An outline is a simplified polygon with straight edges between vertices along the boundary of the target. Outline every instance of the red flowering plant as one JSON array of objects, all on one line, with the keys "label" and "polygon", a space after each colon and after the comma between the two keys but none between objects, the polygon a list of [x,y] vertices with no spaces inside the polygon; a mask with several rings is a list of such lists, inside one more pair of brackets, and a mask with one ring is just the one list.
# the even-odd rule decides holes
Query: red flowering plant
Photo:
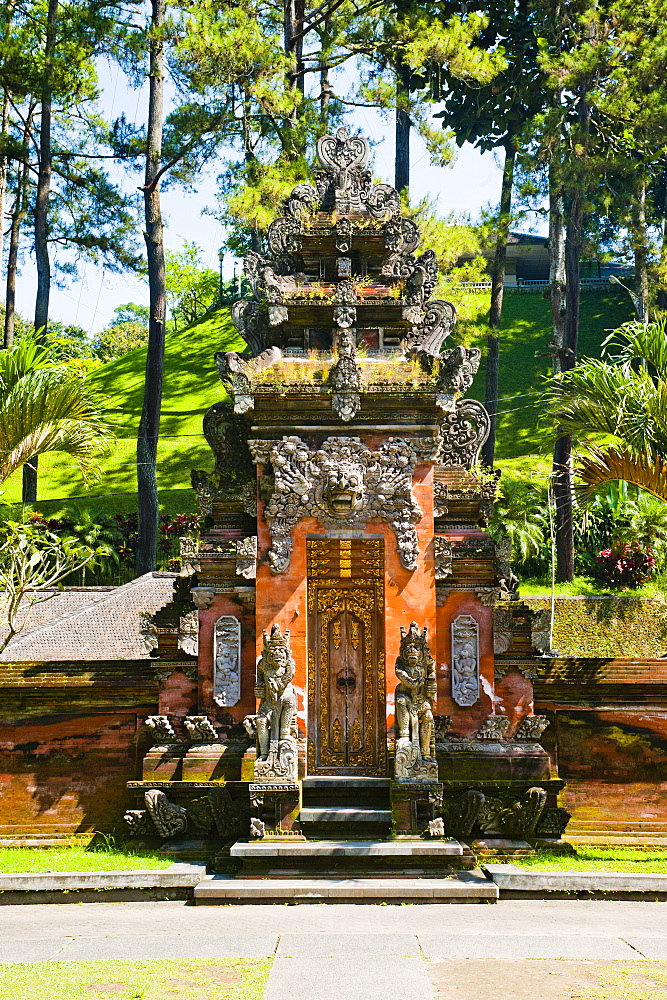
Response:
[{"label": "red flowering plant", "polygon": [[655,550],[651,547],[635,542],[617,545],[612,548],[606,548],[599,552],[597,559],[605,585],[622,589],[635,589],[639,587],[656,572],[657,560]]}]

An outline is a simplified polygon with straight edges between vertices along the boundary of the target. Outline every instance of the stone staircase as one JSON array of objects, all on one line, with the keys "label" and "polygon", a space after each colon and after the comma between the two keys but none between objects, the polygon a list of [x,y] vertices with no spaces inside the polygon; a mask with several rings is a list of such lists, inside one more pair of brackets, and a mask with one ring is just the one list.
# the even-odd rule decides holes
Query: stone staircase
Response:
[{"label": "stone staircase", "polygon": [[307,777],[303,782],[300,818],[302,836],[236,842],[230,850],[230,858],[240,866],[237,875],[209,875],[195,888],[195,903],[306,901],[327,902],[402,902],[495,901],[498,889],[475,868],[474,852],[453,838],[391,837],[392,816],[389,780],[376,777]]},{"label": "stone staircase", "polygon": [[324,776],[320,777],[308,777],[303,780],[300,821],[303,832],[307,838],[322,839],[382,840],[390,834],[392,819],[390,796],[390,780],[385,778]]}]

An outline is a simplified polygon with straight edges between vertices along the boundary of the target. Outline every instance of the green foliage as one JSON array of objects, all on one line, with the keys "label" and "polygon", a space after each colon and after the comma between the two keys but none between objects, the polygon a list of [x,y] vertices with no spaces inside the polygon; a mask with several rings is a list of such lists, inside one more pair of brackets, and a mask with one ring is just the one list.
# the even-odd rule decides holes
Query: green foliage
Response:
[{"label": "green foliage", "polygon": [[94,348],[97,358],[103,363],[113,361],[138,348],[146,345],[148,341],[148,327],[134,321],[128,321],[111,325],[97,335],[94,342]]},{"label": "green foliage", "polygon": [[605,847],[597,848],[586,845],[577,845],[576,854],[568,855],[559,854],[548,850],[540,850],[533,856],[522,858],[518,866],[532,871],[572,872],[583,871],[601,871],[633,874],[640,873],[656,873],[667,874],[667,851],[658,849],[639,849],[616,847]]},{"label": "green foliage", "polygon": [[216,271],[203,267],[201,260],[201,250],[195,242],[184,241],[182,250],[177,252],[165,250],[167,300],[169,304],[173,325],[177,327],[194,323],[213,307],[217,300],[219,292],[219,277]]},{"label": "green foliage", "polygon": [[0,652],[6,647],[13,637],[27,625],[32,607],[50,596],[50,592],[62,585],[62,581],[72,573],[110,554],[109,546],[98,545],[94,548],[74,535],[59,535],[47,528],[43,521],[29,518],[24,521],[6,520],[0,527],[0,615],[5,626],[0,644]]},{"label": "green foliage", "polygon": [[20,873],[90,871],[115,871],[143,869],[157,869],[169,867],[164,855],[152,850],[134,848],[129,843],[123,847],[114,846],[107,850],[93,849],[83,843],[75,843],[61,847],[39,849],[23,848],[0,848],[0,873]]},{"label": "green foliage", "polygon": [[[618,596],[594,596],[594,588],[578,587],[579,591],[590,599],[582,600],[576,596],[556,598],[553,646],[561,657],[607,658],[624,657],[662,657],[667,651],[667,605],[662,597],[651,599],[648,589]],[[547,609],[551,604],[546,592],[543,597],[525,595],[522,588],[522,597],[532,609]]]},{"label": "green foliage", "polygon": [[575,435],[581,449],[577,469],[589,492],[603,483],[623,479],[631,481],[667,502],[667,482],[665,478],[665,462],[667,458],[667,358],[665,325],[661,321],[645,325],[630,324],[615,331],[606,343],[607,359],[588,359],[573,369],[550,379],[547,397],[547,412],[555,428],[561,428]]},{"label": "green foliage", "polygon": [[102,414],[102,399],[85,379],[67,363],[53,361],[48,348],[38,345],[32,338],[23,338],[12,351],[0,350],[0,483],[4,481],[33,457],[49,451],[66,452],[76,463],[85,480],[99,475],[98,457],[108,448],[109,428]]},{"label": "green foliage", "polygon": [[532,484],[528,484],[516,479],[504,478],[501,482],[490,527],[491,534],[497,538],[506,535],[511,539],[513,559],[521,563],[540,555],[544,545],[548,527],[545,491]]}]

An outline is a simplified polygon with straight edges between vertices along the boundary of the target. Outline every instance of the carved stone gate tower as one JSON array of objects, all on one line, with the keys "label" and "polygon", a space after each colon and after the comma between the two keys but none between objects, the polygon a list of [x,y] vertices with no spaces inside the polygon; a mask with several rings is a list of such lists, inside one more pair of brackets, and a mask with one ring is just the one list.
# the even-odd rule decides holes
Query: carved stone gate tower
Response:
[{"label": "carved stone gate tower", "polygon": [[[476,467],[490,421],[482,404],[464,397],[480,364],[479,350],[444,346],[457,318],[451,302],[431,298],[438,276],[436,256],[428,249],[417,256],[421,236],[415,223],[403,216],[395,189],[371,181],[368,142],[343,130],[319,140],[315,183],[298,184],[269,230],[266,253],[248,253],[244,269],[253,295],[234,304],[231,315],[245,346],[239,353],[218,353],[215,360],[228,397],[206,412],[203,428],[215,456],[214,471],[192,473],[206,527],[193,562],[190,605],[186,587],[156,623],[164,669],[160,717],[152,722],[157,745],[145,758],[143,780],[132,783],[139,795],[158,788],[162,810],[183,809],[188,823],[222,836],[291,837],[456,837],[469,847],[499,837],[532,842],[560,837],[568,816],[555,805],[560,783],[539,740],[547,720],[532,716],[532,680],[547,650],[540,625],[518,598],[506,540],[495,543],[485,531],[498,479]],[[192,607],[198,611],[197,679],[187,675],[174,635]],[[156,804],[147,800],[130,822],[155,824]]]}]

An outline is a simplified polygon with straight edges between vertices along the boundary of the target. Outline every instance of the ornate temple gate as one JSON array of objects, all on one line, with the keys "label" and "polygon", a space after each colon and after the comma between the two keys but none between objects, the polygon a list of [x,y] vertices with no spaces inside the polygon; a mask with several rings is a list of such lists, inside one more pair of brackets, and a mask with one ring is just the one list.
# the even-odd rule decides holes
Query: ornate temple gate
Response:
[{"label": "ornate temple gate", "polygon": [[307,540],[308,622],[308,769],[310,774],[342,774],[385,775],[386,766],[385,681],[384,640],[384,542],[382,538],[339,539],[316,537]]}]

